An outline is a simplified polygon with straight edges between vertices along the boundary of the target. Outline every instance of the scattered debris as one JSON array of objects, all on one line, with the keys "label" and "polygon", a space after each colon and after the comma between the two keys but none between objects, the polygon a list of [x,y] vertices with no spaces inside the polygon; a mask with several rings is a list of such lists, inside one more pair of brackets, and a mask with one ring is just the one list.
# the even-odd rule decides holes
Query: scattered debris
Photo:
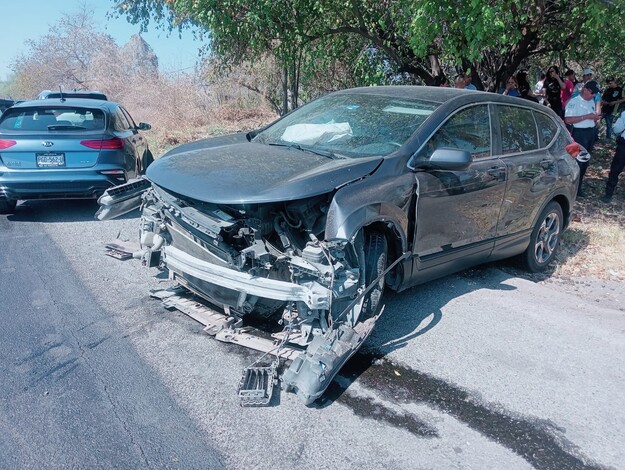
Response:
[{"label": "scattered debris", "polygon": [[124,260],[131,259],[135,256],[133,254],[141,250],[139,244],[132,242],[120,240],[115,240],[115,242],[112,242],[105,245],[105,254],[112,257],[120,260]]},{"label": "scattered debris", "polygon": [[274,386],[278,384],[278,371],[279,361],[277,359],[272,362],[270,366],[249,366],[244,369],[242,378],[239,385],[238,394],[241,402],[241,406],[268,406],[271,400]]}]

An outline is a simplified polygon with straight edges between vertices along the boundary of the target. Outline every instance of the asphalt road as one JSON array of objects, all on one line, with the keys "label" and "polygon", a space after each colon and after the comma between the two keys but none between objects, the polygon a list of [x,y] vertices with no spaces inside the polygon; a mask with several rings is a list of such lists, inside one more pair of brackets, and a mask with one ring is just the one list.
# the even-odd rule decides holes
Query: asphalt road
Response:
[{"label": "asphalt road", "polygon": [[243,368],[258,358],[258,353],[218,342],[204,334],[200,325],[182,314],[165,310],[157,300],[149,298],[148,289],[171,285],[154,269],[142,268],[137,260],[119,261],[104,255],[104,244],[118,237],[134,240],[138,233],[138,213],[111,222],[94,222],[95,202],[22,202],[14,215],[0,217],[0,465],[4,468],[361,469],[540,469],[625,468],[625,307],[620,286],[581,282],[536,284],[493,266],[468,271],[403,293],[387,295],[384,314],[362,352],[349,362],[321,402],[305,408],[295,395],[282,392],[265,408],[241,408],[236,392]]}]

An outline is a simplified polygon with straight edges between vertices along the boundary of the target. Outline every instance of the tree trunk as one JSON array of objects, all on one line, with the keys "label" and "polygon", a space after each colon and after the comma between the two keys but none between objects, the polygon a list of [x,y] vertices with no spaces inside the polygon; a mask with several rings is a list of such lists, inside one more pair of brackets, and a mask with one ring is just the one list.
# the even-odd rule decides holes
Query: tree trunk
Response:
[{"label": "tree trunk", "polygon": [[283,67],[282,91],[282,108],[281,115],[285,115],[288,111],[288,66],[285,64]]}]

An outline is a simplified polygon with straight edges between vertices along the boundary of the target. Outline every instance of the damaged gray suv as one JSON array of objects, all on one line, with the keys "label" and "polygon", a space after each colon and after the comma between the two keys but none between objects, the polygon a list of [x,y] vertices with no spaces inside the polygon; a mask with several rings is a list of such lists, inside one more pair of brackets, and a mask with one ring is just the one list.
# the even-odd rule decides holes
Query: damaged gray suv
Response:
[{"label": "damaged gray suv", "polygon": [[[547,108],[525,100],[486,93],[441,88],[397,86],[352,89],[332,93],[303,106],[258,132],[220,137],[186,144],[171,151],[148,167],[146,177],[109,190],[100,200],[99,219],[107,219],[142,206],[141,231],[142,256],[148,265],[167,269],[172,280],[219,310],[206,309],[202,320],[215,337],[290,359],[282,377],[283,386],[297,393],[308,404],[321,396],[339,369],[366,340],[380,314],[384,289],[401,290],[488,261],[517,256],[532,273],[543,270],[554,258],[563,229],[567,228],[580,174],[574,156],[580,151],[557,115]],[[258,319],[277,328],[264,336],[252,334]]]}]

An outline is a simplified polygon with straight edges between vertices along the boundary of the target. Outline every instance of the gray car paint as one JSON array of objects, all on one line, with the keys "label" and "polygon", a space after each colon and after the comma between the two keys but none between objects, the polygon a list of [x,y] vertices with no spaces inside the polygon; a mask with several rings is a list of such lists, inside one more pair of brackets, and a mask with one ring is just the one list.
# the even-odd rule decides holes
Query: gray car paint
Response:
[{"label": "gray car paint", "polygon": [[158,160],[148,168],[147,177],[155,184],[177,194],[201,201],[220,204],[230,204],[261,203],[301,199],[329,192],[347,183],[372,173],[382,160],[381,156],[358,159],[333,159],[302,150],[248,142],[197,148],[170,154]]}]

